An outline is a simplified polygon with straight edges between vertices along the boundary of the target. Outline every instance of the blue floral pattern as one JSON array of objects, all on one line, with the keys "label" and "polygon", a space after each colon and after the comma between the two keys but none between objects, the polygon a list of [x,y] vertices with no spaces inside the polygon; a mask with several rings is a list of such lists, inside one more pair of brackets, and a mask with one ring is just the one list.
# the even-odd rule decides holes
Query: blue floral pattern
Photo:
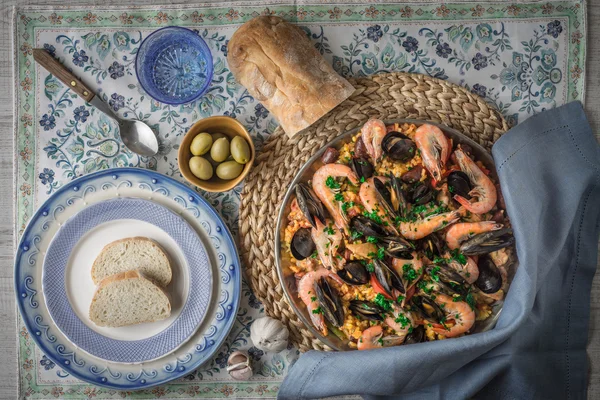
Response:
[{"label": "blue floral pattern", "polygon": [[[180,106],[171,106],[153,101],[139,86],[135,78],[135,55],[143,38],[159,24],[181,24],[174,13],[165,12],[141,22],[137,14],[119,12],[110,28],[82,22],[77,25],[64,19],[41,32],[31,48],[42,46],[86,81],[113,110],[123,117],[147,122],[159,135],[159,154],[153,157],[140,157],[125,148],[112,121],[84,102],[53,76],[42,70],[31,95],[37,103],[29,123],[36,129],[38,148],[36,170],[32,176],[38,196],[49,195],[60,186],[81,175],[115,166],[134,166],[153,169],[181,180],[176,157],[181,137],[196,120],[213,115],[231,115],[244,124],[253,137],[258,151],[278,125],[271,114],[236,82],[226,62],[228,41],[240,21],[234,14],[223,18],[227,25],[196,29],[211,48],[214,59],[214,78],[208,93],[196,102]],[[566,101],[570,65],[568,47],[572,40],[578,40],[564,18],[552,15],[542,15],[533,22],[529,20],[470,18],[471,10],[465,17],[440,19],[434,23],[429,19],[413,20],[417,7],[394,10],[399,17],[364,16],[365,20],[339,24],[337,15],[343,7],[333,7],[320,24],[303,20],[301,7],[296,16],[302,28],[315,47],[344,77],[359,77],[382,72],[402,71],[420,73],[454,82],[481,96],[502,113],[510,124],[515,124],[533,114]],[[245,283],[241,307],[229,338],[221,347],[212,361],[186,376],[187,384],[192,385],[211,377],[223,380],[228,355],[237,350],[248,350],[258,377],[281,379],[298,354],[295,348],[278,354],[265,353],[253,346],[250,340],[250,327],[253,320],[264,313],[264,307]],[[201,193],[221,212],[232,231],[237,231],[240,188],[221,194]],[[40,353],[36,370],[47,381],[76,382],[58,368],[47,368]],[[184,23],[199,26],[208,17],[199,10],[195,16],[186,12],[177,13],[188,18]],[[20,83],[24,91],[28,82]],[[484,12],[475,7],[473,13]]]}]

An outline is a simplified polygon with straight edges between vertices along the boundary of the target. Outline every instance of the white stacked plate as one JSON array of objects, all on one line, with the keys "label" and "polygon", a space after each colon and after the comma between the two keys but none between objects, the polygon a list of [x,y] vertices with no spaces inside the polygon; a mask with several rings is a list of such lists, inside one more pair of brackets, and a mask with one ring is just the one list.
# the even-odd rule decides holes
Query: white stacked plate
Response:
[{"label": "white stacked plate", "polygon": [[[75,377],[96,384],[120,390],[135,390],[161,384],[189,373],[209,359],[225,339],[235,320],[240,297],[241,275],[239,260],[232,236],[218,213],[197,193],[175,180],[151,171],[133,168],[121,168],[102,171],[82,177],[65,185],[41,206],[31,220],[23,235],[17,251],[15,265],[15,285],[18,303],[25,324],[38,345],[47,356]],[[90,272],[94,260],[105,245],[116,240],[136,236],[148,237],[159,243],[170,257],[174,277],[166,289],[172,304],[171,316],[165,320],[119,328],[98,327],[89,318],[88,311],[95,289]]]}]

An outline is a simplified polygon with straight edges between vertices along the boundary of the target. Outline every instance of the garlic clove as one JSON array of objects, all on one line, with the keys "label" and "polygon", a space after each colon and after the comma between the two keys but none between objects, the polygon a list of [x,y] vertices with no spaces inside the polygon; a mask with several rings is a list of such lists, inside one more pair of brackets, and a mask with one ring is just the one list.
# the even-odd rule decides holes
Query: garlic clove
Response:
[{"label": "garlic clove", "polygon": [[229,356],[227,366],[227,370],[231,377],[237,380],[246,380],[250,378],[253,374],[252,367],[251,369],[250,359],[247,353],[242,351],[235,351]]},{"label": "garlic clove", "polygon": [[289,331],[281,321],[270,317],[262,317],[253,322],[250,329],[251,337],[254,346],[265,352],[279,352],[287,348],[288,343]]}]

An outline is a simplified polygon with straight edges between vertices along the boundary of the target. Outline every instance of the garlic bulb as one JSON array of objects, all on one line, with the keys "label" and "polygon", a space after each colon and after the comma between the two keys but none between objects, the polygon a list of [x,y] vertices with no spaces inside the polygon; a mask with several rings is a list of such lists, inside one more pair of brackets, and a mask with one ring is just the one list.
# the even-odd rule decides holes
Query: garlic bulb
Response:
[{"label": "garlic bulb", "polygon": [[249,357],[247,353],[240,351],[235,351],[229,356],[227,364],[227,370],[231,377],[237,380],[246,380],[250,378],[253,374],[251,366]]},{"label": "garlic bulb", "polygon": [[287,347],[289,332],[287,328],[278,320],[268,317],[263,317],[254,321],[251,327],[251,339],[255,347],[266,352],[279,352]]}]

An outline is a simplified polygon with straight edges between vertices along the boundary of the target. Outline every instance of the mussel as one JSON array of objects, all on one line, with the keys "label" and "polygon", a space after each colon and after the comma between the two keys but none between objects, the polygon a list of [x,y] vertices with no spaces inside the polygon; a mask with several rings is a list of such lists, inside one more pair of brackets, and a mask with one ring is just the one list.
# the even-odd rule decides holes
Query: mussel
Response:
[{"label": "mussel", "polygon": [[324,316],[331,324],[337,327],[342,327],[345,318],[345,314],[340,297],[336,290],[331,286],[325,277],[321,277],[315,286],[318,301]]},{"label": "mussel", "polygon": [[406,292],[406,290],[400,276],[397,273],[394,269],[389,267],[384,261],[376,259],[372,260],[375,276],[380,284],[387,293],[391,294],[394,288],[404,295]]},{"label": "mussel", "polygon": [[438,290],[448,295],[453,296],[454,294],[458,294],[464,297],[468,292],[468,286],[466,280],[452,268],[444,264],[432,265],[426,267],[425,270],[431,277],[435,284]]},{"label": "mussel", "polygon": [[502,275],[499,269],[489,257],[485,256],[480,258],[478,265],[479,269],[479,275],[475,285],[478,289],[487,294],[495,293],[502,288]]},{"label": "mussel", "polygon": [[383,227],[372,220],[362,215],[357,215],[351,219],[350,224],[351,228],[357,232],[365,236],[370,236],[379,238],[388,236],[387,231]]},{"label": "mussel", "polygon": [[413,331],[406,335],[404,342],[404,344],[411,344],[420,343],[424,341],[425,339],[425,329],[423,325],[419,325],[415,327],[414,326]]},{"label": "mussel", "polygon": [[301,228],[296,231],[293,237],[290,244],[290,249],[293,256],[295,258],[298,260],[303,260],[312,255],[316,249],[316,246],[312,238],[311,229],[307,228]]},{"label": "mussel", "polygon": [[433,200],[435,193],[429,185],[425,183],[418,183],[412,187],[412,189],[410,192],[410,199],[411,203],[418,205],[425,204]]},{"label": "mussel", "polygon": [[370,161],[364,158],[358,158],[356,157],[351,160],[351,168],[356,174],[359,178],[367,179],[374,175],[374,168]]},{"label": "mussel", "polygon": [[357,261],[351,261],[346,263],[342,269],[337,272],[338,276],[346,283],[350,285],[363,285],[368,283],[370,279],[370,275],[365,266],[361,262]]},{"label": "mussel", "polygon": [[386,237],[380,238],[380,241],[383,245],[386,254],[391,257],[405,259],[413,259],[412,252],[414,250],[414,246],[409,242],[401,237],[392,237]]},{"label": "mussel", "polygon": [[504,228],[499,230],[481,233],[474,236],[461,244],[460,251],[466,255],[478,255],[485,254],[513,245],[515,241],[513,234],[512,229],[508,228]]},{"label": "mussel", "polygon": [[457,194],[467,199],[472,197],[468,194],[471,190],[471,184],[469,178],[465,172],[459,171],[454,171],[449,174],[447,178],[448,188],[449,192],[453,195]]},{"label": "mussel", "polygon": [[349,306],[349,308],[353,314],[361,318],[374,321],[383,321],[383,316],[384,310],[376,304],[368,301],[362,300],[351,300]]},{"label": "mussel", "polygon": [[374,182],[375,190],[382,205],[387,213],[393,218],[405,215],[408,207],[408,201],[402,189],[400,181],[393,175],[390,175],[389,180],[389,185],[377,177],[374,178]]},{"label": "mussel", "polygon": [[406,162],[412,159],[416,152],[416,144],[407,136],[402,133],[395,131],[391,131],[384,138],[381,145],[385,154],[392,159],[397,161]]},{"label": "mussel", "polygon": [[428,297],[419,295],[415,295],[411,297],[410,302],[412,309],[418,312],[424,319],[432,321],[437,323],[443,320],[445,316],[445,314],[437,304],[433,300]]},{"label": "mussel", "polygon": [[438,233],[435,232],[422,239],[418,242],[418,246],[425,254],[431,261],[436,257],[441,257],[443,253],[444,246],[444,242]]},{"label": "mussel", "polygon": [[325,212],[322,204],[310,187],[302,183],[297,184],[295,189],[297,202],[299,207],[311,225],[316,228],[315,218],[317,218],[323,223],[325,223]]}]

